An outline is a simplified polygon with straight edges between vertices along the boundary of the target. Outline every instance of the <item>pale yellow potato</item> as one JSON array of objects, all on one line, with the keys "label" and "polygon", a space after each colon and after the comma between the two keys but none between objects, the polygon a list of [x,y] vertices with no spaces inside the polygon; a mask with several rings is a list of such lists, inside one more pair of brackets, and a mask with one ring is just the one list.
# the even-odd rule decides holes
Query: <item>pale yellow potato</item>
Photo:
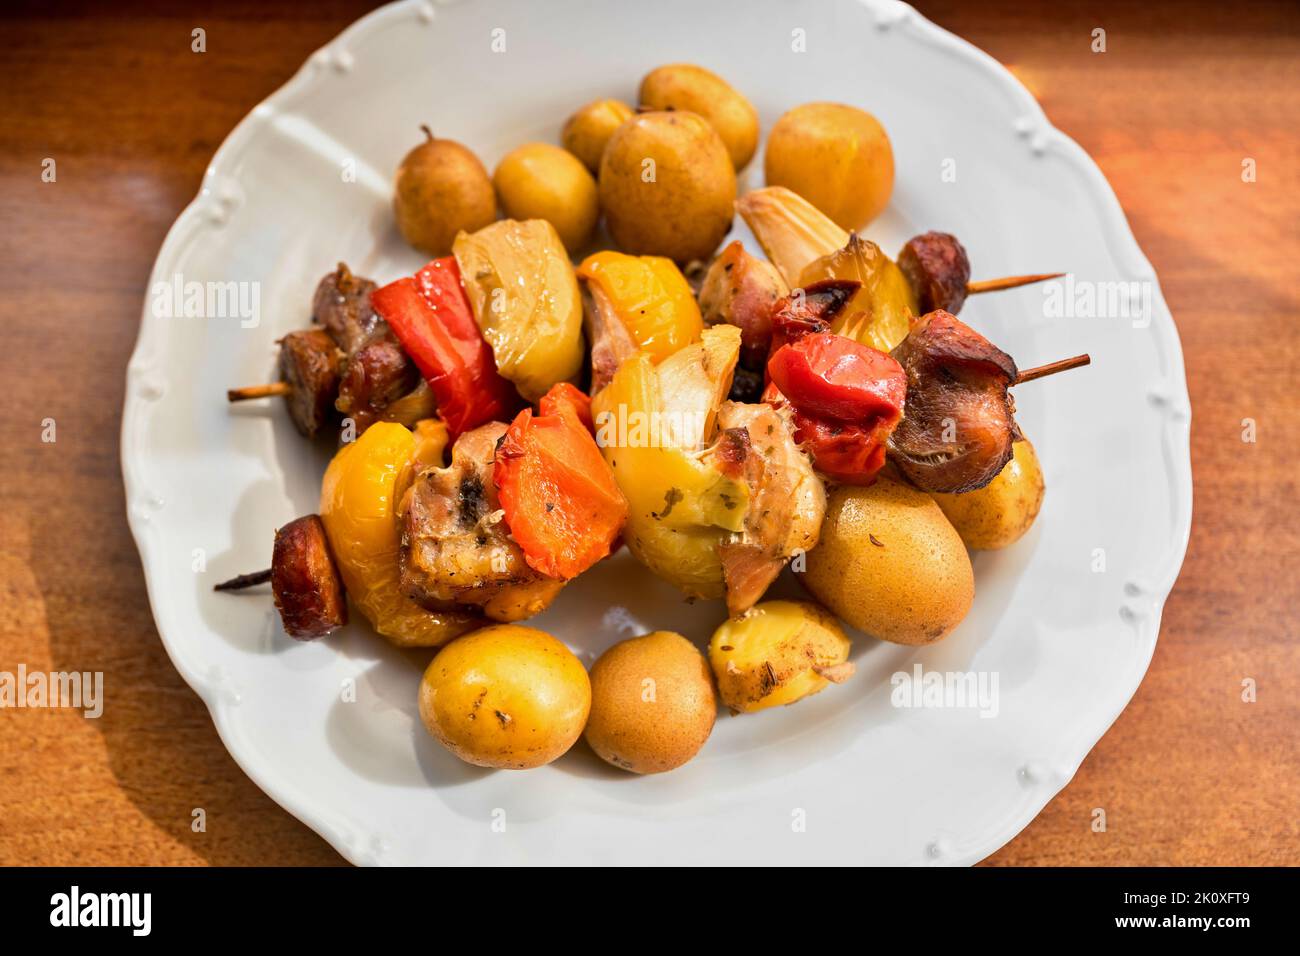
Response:
[{"label": "pale yellow potato", "polygon": [[930,496],[910,486],[881,475],[871,487],[838,487],[830,497],[819,544],[807,554],[804,582],[812,594],[848,625],[875,637],[900,644],[919,645],[935,642],[950,633],[970,610],[974,594],[973,572],[967,551],[959,535]]},{"label": "pale yellow potato", "polygon": [[660,631],[620,642],[604,652],[591,668],[592,706],[584,737],[600,758],[617,767],[639,774],[659,773],[677,768],[695,756],[709,737],[716,717],[717,707],[712,676],[704,656],[688,639],[674,632]]},{"label": "pale yellow potato", "polygon": [[444,647],[425,670],[419,690],[419,713],[428,732],[461,760],[480,766],[507,769],[530,769],[549,763],[568,751],[581,734],[591,707],[591,686],[583,665],[559,640],[537,629],[505,623],[479,630]]},{"label": "pale yellow potato", "polygon": [[596,182],[583,164],[570,152],[547,143],[529,143],[515,149],[502,159],[494,172],[493,181],[497,196],[507,218],[521,221],[535,219],[546,220],[553,225],[567,251],[572,255],[581,251],[589,243],[600,213]]},{"label": "pale yellow potato", "polygon": [[764,156],[766,185],[787,187],[813,204],[845,230],[860,229],[877,217],[889,203],[894,181],[894,160],[888,135],[873,115],[855,107],[834,103],[816,102],[798,106],[785,113],[774,125],[768,137]]},{"label": "pale yellow potato", "polygon": [[435,138],[427,127],[423,127],[427,139],[409,152],[398,167],[395,180],[394,211],[399,231],[408,243],[429,256],[440,257],[450,253],[454,239],[460,231],[474,232],[495,220],[497,210],[494,190],[485,168],[471,150],[452,140]]},{"label": "pale yellow potato", "polygon": [[658,67],[645,76],[640,84],[639,99],[641,106],[657,110],[686,110],[703,116],[720,135],[736,170],[743,169],[754,156],[759,138],[759,124],[757,112],[751,103],[721,77],[702,67],[690,64],[672,64]]},{"label": "pale yellow potato", "polygon": [[775,600],[757,603],[740,617],[727,620],[714,634],[709,647],[709,658],[723,703],[736,712],[751,712],[779,705],[788,705],[822,690],[830,683],[840,683],[853,674],[853,665],[847,661],[851,643],[834,617],[812,602]]},{"label": "pale yellow potato", "polygon": [[1015,442],[1013,458],[985,488],[961,494],[933,494],[934,499],[969,548],[980,550],[995,550],[1009,546],[1021,538],[1031,527],[1041,508],[1045,490],[1041,468],[1032,444],[1027,440]]},{"label": "pale yellow potato", "polygon": [[610,234],[620,249],[631,254],[664,256],[681,263],[708,259],[731,227],[736,190],[735,173],[725,145],[707,120],[694,113],[682,111],[661,112],[653,111],[636,115],[617,128],[604,151],[599,174],[599,198]]},{"label": "pale yellow potato", "polygon": [[615,99],[601,99],[585,105],[568,118],[562,130],[561,141],[565,149],[574,154],[594,176],[598,174],[601,160],[605,147],[616,129],[634,114],[634,110],[627,104]]}]

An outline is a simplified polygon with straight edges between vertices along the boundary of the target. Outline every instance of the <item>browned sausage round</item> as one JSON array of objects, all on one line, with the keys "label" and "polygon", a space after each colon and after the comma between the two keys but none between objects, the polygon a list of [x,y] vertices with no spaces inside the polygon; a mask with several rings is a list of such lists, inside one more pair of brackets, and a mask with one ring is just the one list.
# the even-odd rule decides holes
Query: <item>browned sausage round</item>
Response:
[{"label": "browned sausage round", "polygon": [[347,623],[347,607],[344,589],[330,551],[322,522],[318,515],[312,514],[293,520],[275,533],[271,577],[274,600],[286,632],[298,640],[310,640],[324,636]]},{"label": "browned sausage round", "polygon": [[965,250],[956,237],[950,234],[931,231],[912,238],[902,249],[898,258],[898,264],[918,298],[921,316],[936,310],[943,310],[953,314],[958,313],[965,300],[970,276],[970,264]]}]

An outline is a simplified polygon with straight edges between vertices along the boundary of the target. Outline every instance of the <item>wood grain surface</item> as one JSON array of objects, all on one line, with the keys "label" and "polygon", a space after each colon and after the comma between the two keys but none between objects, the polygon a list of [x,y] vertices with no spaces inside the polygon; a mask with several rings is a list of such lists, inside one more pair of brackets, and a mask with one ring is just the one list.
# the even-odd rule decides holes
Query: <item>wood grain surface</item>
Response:
[{"label": "wood grain surface", "polygon": [[[197,190],[206,162],[236,122],[291,75],[311,52],[364,12],[365,4],[326,0],[307,5],[239,0],[162,14],[144,3],[6,5],[0,29],[0,250],[9,269],[0,303],[3,373],[20,401],[0,418],[6,480],[0,488],[0,670],[103,670],[113,703],[97,721],[59,710],[0,710],[0,864],[331,864],[340,859],[324,842],[261,794],[227,755],[202,704],[172,668],[157,637],[125,512],[117,449],[124,379],[151,265],[167,228]],[[1001,0],[976,4],[923,3],[922,12],[1006,63],[1038,97],[1051,120],[1094,156],[1114,187],[1144,250],[1153,262],[1182,336],[1193,407],[1194,524],[1187,562],[1169,601],[1152,667],[1132,703],[1064,790],[1024,832],[989,860],[994,864],[1279,864],[1300,862],[1300,657],[1294,616],[1300,603],[1300,510],[1296,506],[1300,197],[1300,38],[1293,4],[1065,4]],[[207,53],[191,53],[191,29],[207,29]],[[1091,30],[1107,30],[1107,52],[1091,53]],[[40,180],[45,157],[57,159],[57,184]],[[57,443],[40,441],[45,418],[57,421]],[[1243,418],[1257,422],[1258,441],[1241,441]],[[1107,832],[1092,832],[1092,810],[1106,809]],[[1257,182],[1242,182],[1244,158],[1256,160]],[[207,811],[206,832],[190,828],[195,807]],[[1258,686],[1256,703],[1242,702],[1246,677]]]}]

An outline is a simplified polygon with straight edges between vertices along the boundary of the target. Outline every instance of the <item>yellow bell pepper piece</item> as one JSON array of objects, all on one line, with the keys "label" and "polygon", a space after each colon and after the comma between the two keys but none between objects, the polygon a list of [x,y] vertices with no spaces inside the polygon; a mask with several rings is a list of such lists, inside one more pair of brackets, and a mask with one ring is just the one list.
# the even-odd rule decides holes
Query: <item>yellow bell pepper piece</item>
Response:
[{"label": "yellow bell pepper piece", "polygon": [[[401,591],[399,565],[399,531],[396,515],[398,479],[417,453],[417,439],[409,430],[399,424],[379,422],[367,429],[356,441],[343,447],[333,458],[323,479],[319,512],[338,568],[353,606],[385,637],[398,646],[439,646],[482,623],[471,614],[430,612],[415,603]],[[421,438],[436,443],[436,436],[432,431]]]},{"label": "yellow bell pepper piece", "polygon": [[699,339],[703,326],[700,309],[689,284],[675,263],[667,258],[656,256],[634,256],[612,251],[602,251],[588,257],[578,266],[577,275],[600,289],[637,345],[657,362]]}]

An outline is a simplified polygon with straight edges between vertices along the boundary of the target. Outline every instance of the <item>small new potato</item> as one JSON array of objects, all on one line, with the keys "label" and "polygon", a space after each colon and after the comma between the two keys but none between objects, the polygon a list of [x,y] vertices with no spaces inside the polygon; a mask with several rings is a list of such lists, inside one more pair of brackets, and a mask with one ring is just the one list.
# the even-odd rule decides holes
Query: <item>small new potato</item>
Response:
[{"label": "small new potato", "polygon": [[764,156],[766,185],[783,186],[802,196],[846,230],[860,229],[880,214],[891,199],[894,177],[894,161],[890,142],[882,125],[870,114],[858,108],[837,103],[815,102],[792,108],[777,121],[769,135]]},{"label": "small new potato", "polygon": [[590,242],[599,214],[597,183],[582,163],[570,152],[547,143],[529,143],[515,149],[501,160],[493,175],[493,184],[507,218],[517,220],[544,219],[554,226],[568,252],[575,255]]},{"label": "small new potato", "polygon": [[448,255],[459,231],[474,232],[496,219],[496,197],[486,170],[476,156],[466,147],[450,139],[436,139],[427,127],[422,127],[428,140],[410,151],[398,167],[395,183],[394,208],[398,228],[405,240],[420,251],[435,257]]},{"label": "small new potato", "polygon": [[507,624],[484,628],[446,645],[435,657],[423,675],[419,691],[419,713],[428,732],[460,759],[479,766],[506,769],[529,769],[548,764],[566,752],[581,735],[591,707],[591,684],[581,662],[559,640],[535,628]]},{"label": "small new potato", "polygon": [[634,110],[625,103],[612,99],[601,99],[583,106],[566,121],[561,134],[561,141],[564,148],[576,156],[593,175],[598,174],[601,160],[605,147],[616,129],[634,114]]},{"label": "small new potato", "polygon": [[632,254],[665,256],[679,263],[708,259],[731,227],[736,190],[735,172],[726,148],[716,131],[698,114],[682,111],[651,111],[634,116],[619,127],[609,141],[602,158],[599,179],[599,198],[610,234],[621,250]]},{"label": "small new potato", "polygon": [[751,712],[779,705],[788,705],[822,690],[830,683],[841,683],[853,674],[853,665],[847,661],[851,643],[834,617],[812,602],[775,600],[757,603],[742,616],[726,621],[714,634],[709,647],[709,658],[723,702],[734,712]]},{"label": "small new potato", "polygon": [[645,76],[640,84],[639,99],[642,106],[658,110],[686,110],[703,116],[717,132],[725,145],[735,170],[744,169],[756,151],[759,135],[758,115],[752,104],[721,77],[702,67],[689,64],[673,64],[659,67]]},{"label": "small new potato", "polygon": [[882,475],[871,487],[840,487],[830,495],[819,544],[807,554],[804,582],[812,594],[849,625],[875,637],[900,644],[919,645],[935,642],[955,628],[969,611],[974,595],[973,570],[963,541],[930,495]]},{"label": "small new potato", "polygon": [[694,644],[676,632],[660,631],[620,642],[606,650],[595,663],[590,672],[592,703],[584,737],[597,755],[610,764],[638,774],[660,773],[677,768],[695,756],[709,737],[716,717],[717,703],[708,663]]},{"label": "small new potato", "polygon": [[1014,442],[1012,459],[996,477],[984,488],[961,494],[933,494],[934,499],[957,531],[968,548],[979,550],[995,550],[1009,546],[1021,538],[1031,527],[1041,508],[1045,490],[1041,468],[1032,444],[1027,440]]}]

